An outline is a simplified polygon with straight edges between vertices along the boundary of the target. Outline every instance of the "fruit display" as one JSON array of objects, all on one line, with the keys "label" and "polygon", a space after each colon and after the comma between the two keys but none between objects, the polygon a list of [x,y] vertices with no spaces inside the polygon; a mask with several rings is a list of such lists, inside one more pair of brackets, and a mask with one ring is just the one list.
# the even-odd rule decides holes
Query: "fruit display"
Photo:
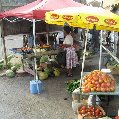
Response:
[{"label": "fruit display", "polygon": [[27,52],[32,51],[32,48],[28,47],[23,47],[20,49],[24,52]]},{"label": "fruit display", "polygon": [[78,114],[82,115],[80,116],[94,117],[98,117],[96,118],[102,117],[106,114],[105,113],[103,109],[99,106],[94,106],[96,107],[92,106],[89,106],[89,107],[85,105],[83,105],[79,107],[78,110]]},{"label": "fruit display", "polygon": [[44,48],[51,48],[51,45],[47,45],[45,44],[41,47]]},{"label": "fruit display", "polygon": [[109,75],[98,70],[95,70],[93,71],[87,75],[85,76],[84,76],[82,84],[82,91],[83,93],[94,92],[114,92],[115,90],[115,83],[114,79],[109,76]]}]

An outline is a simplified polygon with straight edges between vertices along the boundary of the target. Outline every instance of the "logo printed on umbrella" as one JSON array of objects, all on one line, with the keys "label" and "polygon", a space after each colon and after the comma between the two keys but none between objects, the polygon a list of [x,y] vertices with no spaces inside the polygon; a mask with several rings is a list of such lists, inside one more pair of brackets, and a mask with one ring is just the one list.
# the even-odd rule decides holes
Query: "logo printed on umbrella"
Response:
[{"label": "logo printed on umbrella", "polygon": [[100,21],[99,20],[97,17],[93,16],[89,16],[85,18],[87,19],[86,20],[92,23]]},{"label": "logo printed on umbrella", "polygon": [[73,19],[73,16],[69,15],[63,15],[62,18],[67,20],[68,21]]},{"label": "logo printed on umbrella", "polygon": [[105,19],[104,22],[109,25],[116,25],[117,23],[115,20],[111,19]]},{"label": "logo printed on umbrella", "polygon": [[53,19],[58,19],[59,17],[59,15],[55,14],[51,14],[50,18]]}]

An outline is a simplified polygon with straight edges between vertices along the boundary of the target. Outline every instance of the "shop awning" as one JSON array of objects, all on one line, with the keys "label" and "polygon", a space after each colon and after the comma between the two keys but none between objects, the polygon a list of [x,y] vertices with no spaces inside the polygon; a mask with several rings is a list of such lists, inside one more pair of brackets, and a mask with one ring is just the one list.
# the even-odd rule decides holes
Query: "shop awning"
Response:
[{"label": "shop awning", "polygon": [[36,1],[23,6],[7,11],[0,13],[0,18],[9,17],[16,17],[28,19],[44,19],[45,15],[46,12],[49,11],[63,8],[70,7],[79,7],[84,5],[79,3],[78,3],[72,0],[38,0]]}]

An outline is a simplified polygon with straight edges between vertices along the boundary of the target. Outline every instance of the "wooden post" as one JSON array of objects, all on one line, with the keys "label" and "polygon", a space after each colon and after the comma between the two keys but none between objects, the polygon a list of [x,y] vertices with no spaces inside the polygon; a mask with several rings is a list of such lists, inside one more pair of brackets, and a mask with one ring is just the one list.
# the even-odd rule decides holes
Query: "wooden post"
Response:
[{"label": "wooden post", "polygon": [[8,68],[7,65],[7,56],[6,52],[5,39],[4,37],[5,35],[4,23],[2,19],[1,24],[1,31],[3,44],[4,50],[4,59],[6,68]]}]

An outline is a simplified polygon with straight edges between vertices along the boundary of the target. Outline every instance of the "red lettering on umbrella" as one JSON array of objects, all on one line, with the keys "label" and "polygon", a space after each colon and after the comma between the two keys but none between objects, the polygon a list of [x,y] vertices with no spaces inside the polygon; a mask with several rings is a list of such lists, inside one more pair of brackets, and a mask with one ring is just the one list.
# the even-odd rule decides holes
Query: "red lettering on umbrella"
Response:
[{"label": "red lettering on umbrella", "polygon": [[55,14],[51,14],[50,18],[53,19],[58,19],[59,17],[59,15]]},{"label": "red lettering on umbrella", "polygon": [[109,25],[116,25],[117,23],[115,20],[111,19],[105,19],[104,22]]},{"label": "red lettering on umbrella", "polygon": [[73,19],[73,16],[69,15],[63,15],[63,17],[61,18],[68,20],[68,21]]},{"label": "red lettering on umbrella", "polygon": [[91,23],[98,22],[99,20],[97,17],[93,16],[89,16],[85,18],[87,19],[86,20],[90,22]]}]

